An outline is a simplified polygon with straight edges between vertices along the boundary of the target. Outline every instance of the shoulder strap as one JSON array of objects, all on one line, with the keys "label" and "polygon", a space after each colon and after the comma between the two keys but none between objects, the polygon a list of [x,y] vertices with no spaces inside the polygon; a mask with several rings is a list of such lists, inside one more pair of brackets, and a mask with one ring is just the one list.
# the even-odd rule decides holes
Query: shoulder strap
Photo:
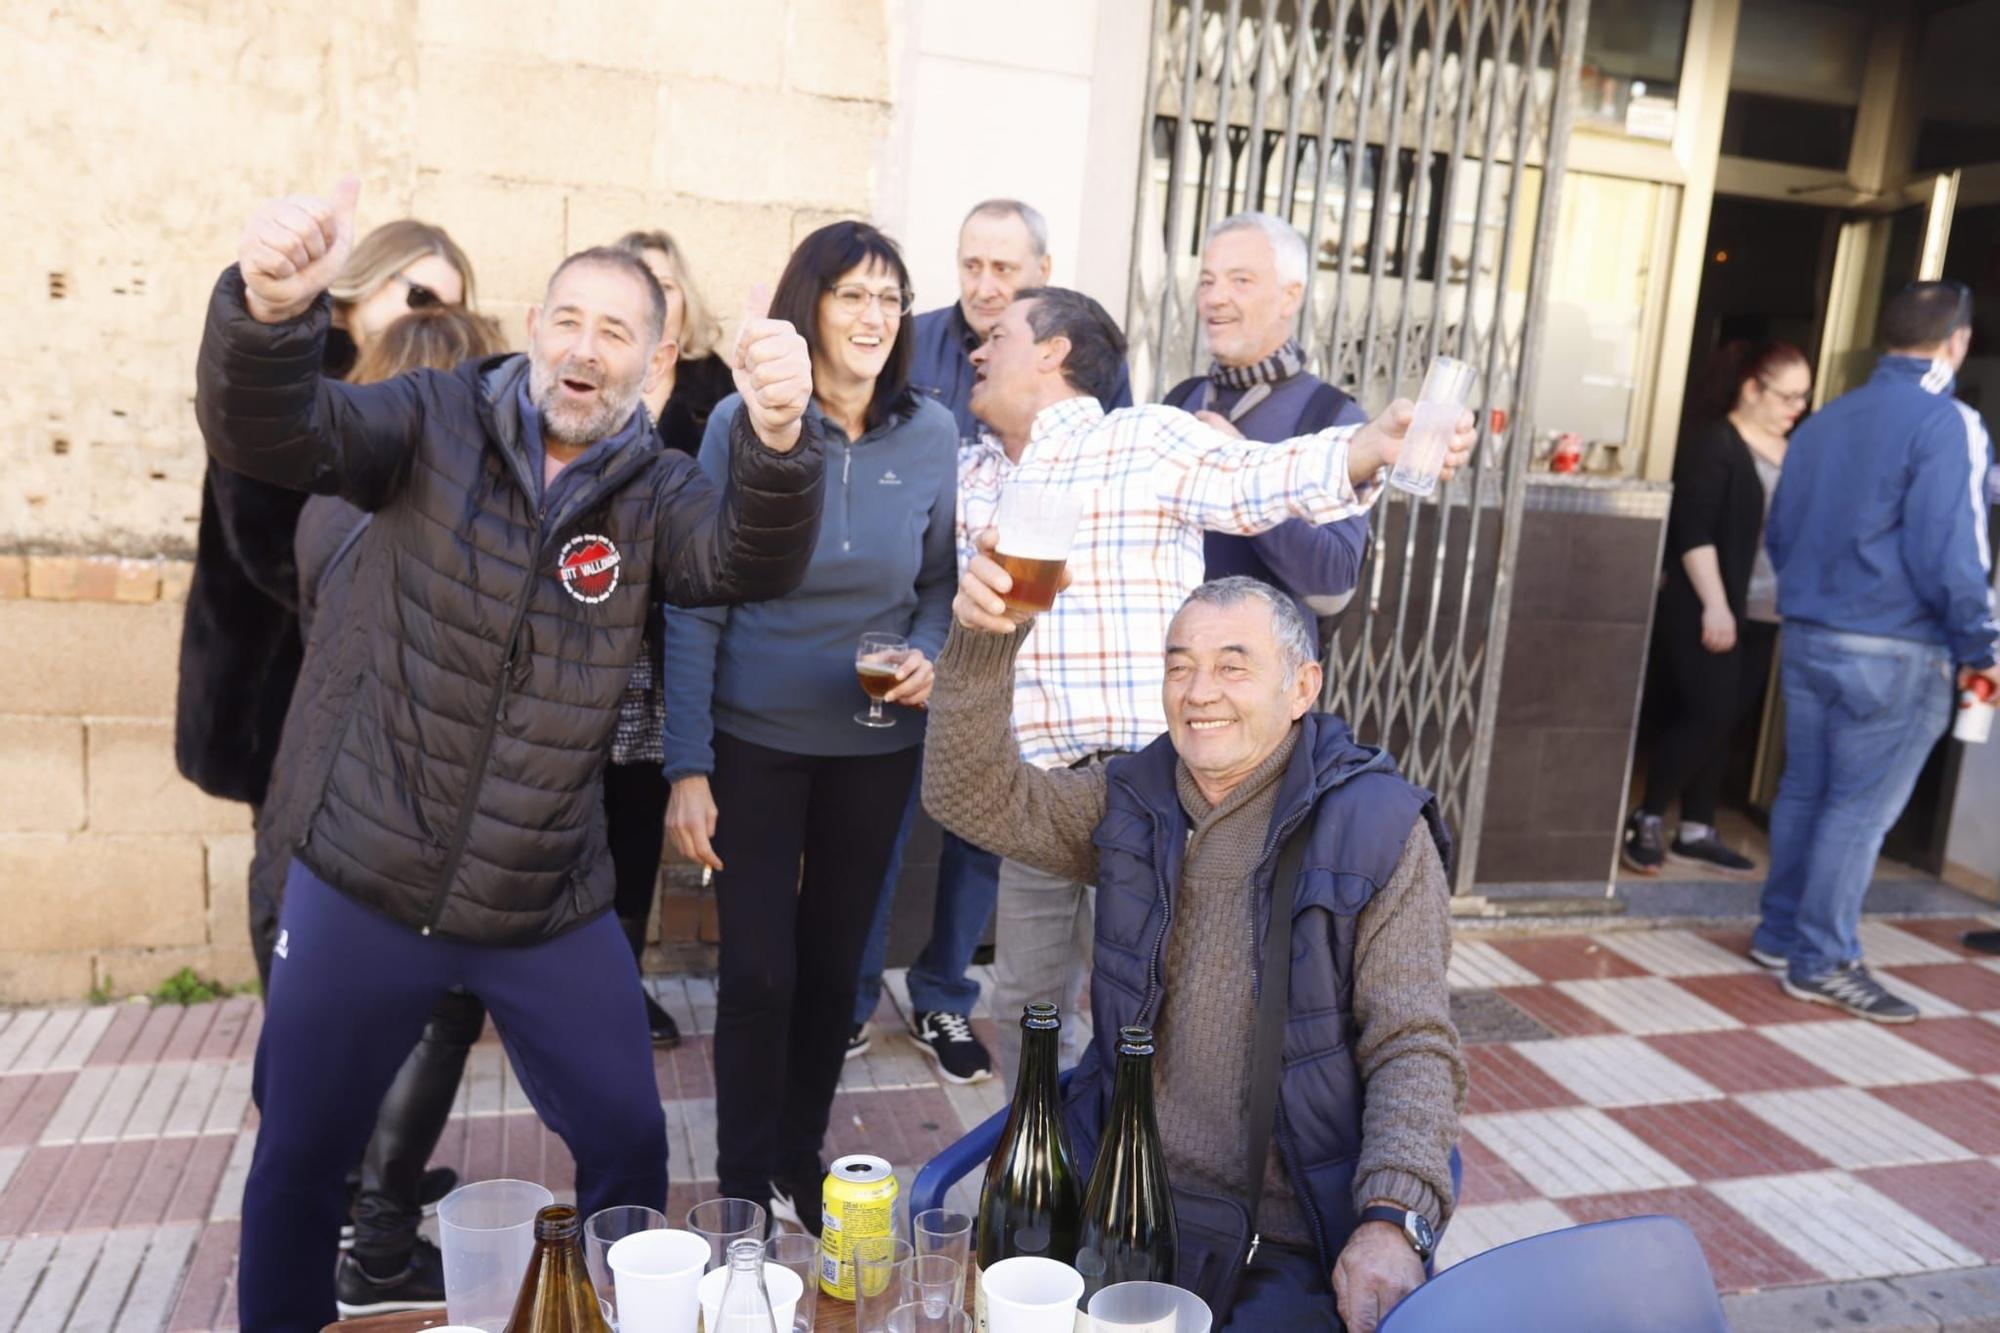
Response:
[{"label": "shoulder strap", "polygon": [[1246,1204],[1251,1228],[1255,1229],[1275,1119],[1282,1066],[1282,1046],[1289,1005],[1293,904],[1310,823],[1309,817],[1284,840],[1271,886],[1270,907],[1256,1009],[1248,1112],[1249,1176]]},{"label": "shoulder strap", "polygon": [[1332,426],[1351,399],[1349,395],[1331,383],[1322,382],[1311,394],[1296,426],[1296,434],[1313,434]]},{"label": "shoulder strap", "polygon": [[1173,386],[1162,399],[1163,405],[1192,411],[1189,404],[1199,390],[1207,382],[1204,376],[1195,376],[1184,380]]}]

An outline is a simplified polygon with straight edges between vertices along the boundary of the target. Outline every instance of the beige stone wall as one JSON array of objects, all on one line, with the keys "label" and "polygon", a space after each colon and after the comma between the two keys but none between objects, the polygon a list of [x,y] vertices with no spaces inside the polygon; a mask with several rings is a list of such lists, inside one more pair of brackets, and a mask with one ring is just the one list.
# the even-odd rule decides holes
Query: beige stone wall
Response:
[{"label": "beige stone wall", "polygon": [[9,188],[0,192],[0,282],[9,315],[0,332],[0,467],[0,550],[185,555],[194,541],[202,453],[190,413],[191,371],[205,298],[250,209],[270,194],[325,191],[348,170],[362,177],[361,228],[411,214],[446,226],[473,257],[483,306],[519,340],[524,311],[561,255],[640,225],[671,228],[689,251],[712,303],[730,320],[752,281],[774,279],[794,239],[833,216],[868,213],[875,197],[874,165],[889,122],[888,0],[362,0],[334,7],[317,0],[95,1],[79,5],[12,5],[0,10],[0,78],[11,116],[0,159]]},{"label": "beige stone wall", "polygon": [[[0,1002],[80,997],[93,986],[145,991],[184,966],[231,983],[252,977],[243,904],[250,829],[244,808],[204,797],[175,773],[172,716],[183,591],[196,530],[202,452],[191,414],[192,368],[206,296],[249,211],[270,194],[326,190],[345,171],[362,177],[361,228],[411,214],[446,226],[473,257],[482,305],[519,342],[525,310],[562,254],[640,226],[672,229],[727,324],[752,282],[774,280],[796,238],[830,218],[869,213],[890,112],[888,0],[362,0],[333,8],[318,0],[97,0],[0,8],[0,77],[11,119],[0,152],[0,284],[9,314],[0,331],[0,619]],[[691,892],[669,902],[670,938],[713,942],[712,912]]]}]

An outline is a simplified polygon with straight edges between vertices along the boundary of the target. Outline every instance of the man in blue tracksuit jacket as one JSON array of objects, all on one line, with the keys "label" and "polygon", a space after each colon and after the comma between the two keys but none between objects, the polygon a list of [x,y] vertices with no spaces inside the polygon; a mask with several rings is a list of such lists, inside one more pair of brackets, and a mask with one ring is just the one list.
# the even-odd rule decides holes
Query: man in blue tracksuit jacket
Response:
[{"label": "man in blue tracksuit jacket", "polygon": [[1911,1022],[1919,1011],[1875,982],[1859,959],[1858,920],[1883,838],[1905,805],[1928,755],[1950,722],[1956,690],[1977,673],[1999,682],[1985,487],[1992,449],[1980,417],[1951,394],[1970,342],[1971,294],[1956,283],[1914,283],[1887,303],[1880,322],[1887,352],[1866,384],[1837,399],[1795,431],[1765,529],[1784,627],[1781,685],[1786,705],[1786,765],[1771,817],[1772,856],[1751,954],[1763,965],[1784,968],[1787,993],[1880,1022]]},{"label": "man in blue tracksuit jacket", "polygon": [[[952,411],[961,444],[978,439],[981,427],[968,406],[975,373],[969,358],[1020,290],[1045,285],[1051,275],[1047,222],[1036,209],[1016,199],[992,199],[974,205],[962,223],[956,252],[961,296],[956,303],[918,315],[913,322],[912,386]],[[970,1029],[969,1016],[979,996],[978,983],[965,975],[997,901],[998,858],[946,831],[942,837],[931,937],[908,973],[912,1035],[946,1082],[977,1083],[991,1076],[991,1056]],[[869,1021],[879,1001],[893,891],[917,802],[913,794],[885,881],[862,973],[848,1054],[865,1052],[870,1041]],[[1106,411],[1132,406],[1129,372],[1121,365],[1114,390],[1102,401]]]}]

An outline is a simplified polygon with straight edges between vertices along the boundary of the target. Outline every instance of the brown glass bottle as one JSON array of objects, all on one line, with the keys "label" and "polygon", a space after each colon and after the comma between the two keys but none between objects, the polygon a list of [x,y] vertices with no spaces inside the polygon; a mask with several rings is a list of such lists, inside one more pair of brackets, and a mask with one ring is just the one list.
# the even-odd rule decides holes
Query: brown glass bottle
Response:
[{"label": "brown glass bottle", "polygon": [[610,1333],[587,1271],[581,1244],[581,1218],[576,1208],[568,1205],[554,1205],[540,1209],[535,1222],[535,1249],[504,1333]]}]

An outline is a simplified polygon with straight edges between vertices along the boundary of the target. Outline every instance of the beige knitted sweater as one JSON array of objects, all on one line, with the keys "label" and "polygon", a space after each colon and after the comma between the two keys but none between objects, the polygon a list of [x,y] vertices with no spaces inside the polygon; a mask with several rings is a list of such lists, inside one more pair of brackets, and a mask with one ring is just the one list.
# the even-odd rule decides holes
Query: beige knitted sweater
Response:
[{"label": "beige knitted sweater", "polygon": [[[1245,890],[1272,813],[1276,782],[1298,734],[1296,728],[1269,760],[1218,805],[1210,808],[1183,765],[1178,786],[1192,831],[1164,966],[1165,989],[1157,1035],[1156,1094],[1170,1173],[1198,1187],[1215,1190],[1241,1177],[1242,1108],[1247,1105],[1253,1004],[1248,983],[1255,947]],[[1450,949],[1449,892],[1435,845],[1419,820],[1389,884],[1379,890],[1357,920],[1353,1013],[1359,1027],[1355,1055],[1366,1097],[1354,1202],[1388,1199],[1442,1224],[1450,1211],[1449,1157],[1465,1092],[1465,1067],[1450,1012],[1446,972]],[[1004,637],[954,626],[937,665],[923,776],[924,805],[940,823],[973,843],[1060,877],[1091,884],[1098,874],[1091,835],[1106,810],[1104,767],[1041,770],[1020,760],[1010,717],[1014,654],[1027,629]],[[1275,1161],[1275,1144],[1258,1228],[1276,1241],[1304,1242],[1304,1225],[1289,1179]]]}]

